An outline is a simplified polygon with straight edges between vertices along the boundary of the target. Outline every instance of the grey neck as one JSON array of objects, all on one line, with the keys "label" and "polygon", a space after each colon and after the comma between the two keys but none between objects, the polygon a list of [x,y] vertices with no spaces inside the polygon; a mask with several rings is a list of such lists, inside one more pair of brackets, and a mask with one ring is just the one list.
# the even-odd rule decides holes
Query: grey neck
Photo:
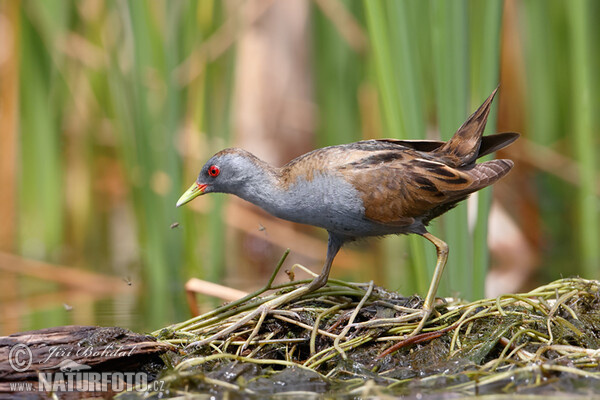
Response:
[{"label": "grey neck", "polygon": [[243,199],[254,204],[266,209],[268,210],[282,201],[283,191],[277,186],[277,176],[272,169],[258,169],[255,174],[240,186],[238,191],[234,194]]}]

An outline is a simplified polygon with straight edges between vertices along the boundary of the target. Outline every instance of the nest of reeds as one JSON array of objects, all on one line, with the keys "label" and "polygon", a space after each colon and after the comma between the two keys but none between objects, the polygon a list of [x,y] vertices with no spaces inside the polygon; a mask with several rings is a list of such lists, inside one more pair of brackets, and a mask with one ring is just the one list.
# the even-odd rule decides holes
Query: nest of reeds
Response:
[{"label": "nest of reeds", "polygon": [[[304,283],[303,281],[271,287],[272,279],[264,289],[187,321],[155,332],[158,339],[180,347],[180,353],[168,355],[166,362],[171,366],[162,378],[173,395],[180,391],[220,394],[226,391],[245,397],[263,397],[284,390],[288,395],[334,393],[338,396],[365,396],[384,393],[395,395],[435,394],[440,392],[461,394],[504,393],[586,392],[600,389],[600,282],[575,278],[560,280],[523,294],[512,294],[470,303],[450,301],[436,307],[436,311],[420,334],[407,339],[407,335],[416,327],[418,320],[399,323],[394,321],[412,309],[420,307],[423,301],[417,296],[407,298],[367,283],[352,283],[331,279],[328,285],[269,314],[262,321],[252,320],[235,331],[201,346],[196,343],[215,337],[263,303]],[[259,296],[268,290],[274,290],[270,295]],[[248,341],[253,331],[257,334]]]}]

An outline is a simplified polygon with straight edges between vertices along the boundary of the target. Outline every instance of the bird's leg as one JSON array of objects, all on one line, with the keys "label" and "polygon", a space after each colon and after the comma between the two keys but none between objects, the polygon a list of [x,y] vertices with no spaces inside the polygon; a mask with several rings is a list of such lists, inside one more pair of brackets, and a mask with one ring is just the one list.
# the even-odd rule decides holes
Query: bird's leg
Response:
[{"label": "bird's leg", "polygon": [[258,308],[254,313],[261,315],[258,322],[245,343],[243,348],[247,347],[258,333],[266,315],[281,306],[299,298],[305,295],[313,292],[324,286],[327,282],[333,260],[337,254],[343,243],[343,241],[336,235],[329,233],[327,256],[324,266],[320,274],[316,277],[308,284],[298,288],[288,293],[265,303]]},{"label": "bird's leg", "polygon": [[415,329],[409,336],[410,337],[417,335],[421,331],[434,308],[434,304],[435,298],[439,285],[447,260],[449,250],[448,246],[445,242],[431,234],[427,232],[422,235],[436,246],[437,254],[437,261],[432,279],[423,306],[423,315],[418,325]]},{"label": "bird's leg", "polygon": [[339,251],[343,244],[343,240],[336,235],[329,233],[327,254],[325,263],[323,268],[320,274],[316,277],[307,285],[309,289],[307,293],[313,292],[322,287],[327,283],[329,275],[333,260]]},{"label": "bird's leg", "polygon": [[[437,261],[433,276],[422,309],[403,315],[399,317],[372,320],[354,324],[355,328],[362,328],[384,326],[390,326],[415,320],[421,318],[417,326],[407,337],[411,337],[416,335],[421,331],[432,312],[436,294],[447,259],[448,253],[448,247],[446,243],[426,231],[422,236],[426,238],[436,246],[437,252]],[[411,308],[407,311],[413,311]]]},{"label": "bird's leg", "polygon": [[327,282],[332,263],[344,241],[336,235],[329,233],[327,257],[322,271],[313,281],[308,284],[295,289],[288,293],[277,297],[272,300],[266,302],[234,324],[210,337],[190,344],[190,346],[198,346],[207,344],[214,340],[219,339],[235,331],[253,319],[259,317],[258,321],[242,348],[242,351],[250,344],[259,331],[263,321],[268,313],[307,294],[315,291],[324,286]]}]

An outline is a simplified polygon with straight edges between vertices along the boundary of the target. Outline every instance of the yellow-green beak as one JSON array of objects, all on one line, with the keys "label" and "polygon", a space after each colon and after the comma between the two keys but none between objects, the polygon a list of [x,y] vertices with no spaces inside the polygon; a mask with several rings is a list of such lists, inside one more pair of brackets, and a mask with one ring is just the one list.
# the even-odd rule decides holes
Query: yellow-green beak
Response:
[{"label": "yellow-green beak", "polygon": [[198,196],[203,195],[205,190],[207,186],[206,184],[202,184],[194,183],[179,199],[176,204],[176,207],[179,207],[189,202]]}]

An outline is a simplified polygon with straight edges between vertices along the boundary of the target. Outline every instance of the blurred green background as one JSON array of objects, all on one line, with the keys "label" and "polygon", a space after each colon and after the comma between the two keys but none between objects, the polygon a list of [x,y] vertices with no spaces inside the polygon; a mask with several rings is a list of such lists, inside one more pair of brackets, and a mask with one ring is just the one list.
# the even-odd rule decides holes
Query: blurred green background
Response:
[{"label": "blurred green background", "polygon": [[[204,162],[216,151],[232,145],[243,147],[277,165],[316,147],[370,138],[448,138],[499,83],[501,87],[486,132],[518,131],[523,137],[498,156],[514,159],[517,167],[492,190],[486,189],[432,224],[432,232],[450,244],[450,257],[439,295],[456,295],[468,299],[520,290],[564,276],[599,278],[600,242],[598,151],[600,147],[600,44],[600,2],[589,0],[428,0],[241,0],[71,1],[2,0],[0,11],[0,334],[64,324],[116,325],[147,332],[191,316],[183,285],[192,276],[248,291],[263,285],[286,247],[292,248],[288,267],[297,261],[318,272],[325,257],[325,235],[321,231],[279,221],[244,203],[221,195],[206,196],[180,209],[173,207],[178,197],[191,184]],[[403,236],[351,245],[335,261],[332,276],[375,283],[406,294],[425,294],[435,262],[435,248],[422,238]],[[222,301],[200,295],[201,309]]]}]

